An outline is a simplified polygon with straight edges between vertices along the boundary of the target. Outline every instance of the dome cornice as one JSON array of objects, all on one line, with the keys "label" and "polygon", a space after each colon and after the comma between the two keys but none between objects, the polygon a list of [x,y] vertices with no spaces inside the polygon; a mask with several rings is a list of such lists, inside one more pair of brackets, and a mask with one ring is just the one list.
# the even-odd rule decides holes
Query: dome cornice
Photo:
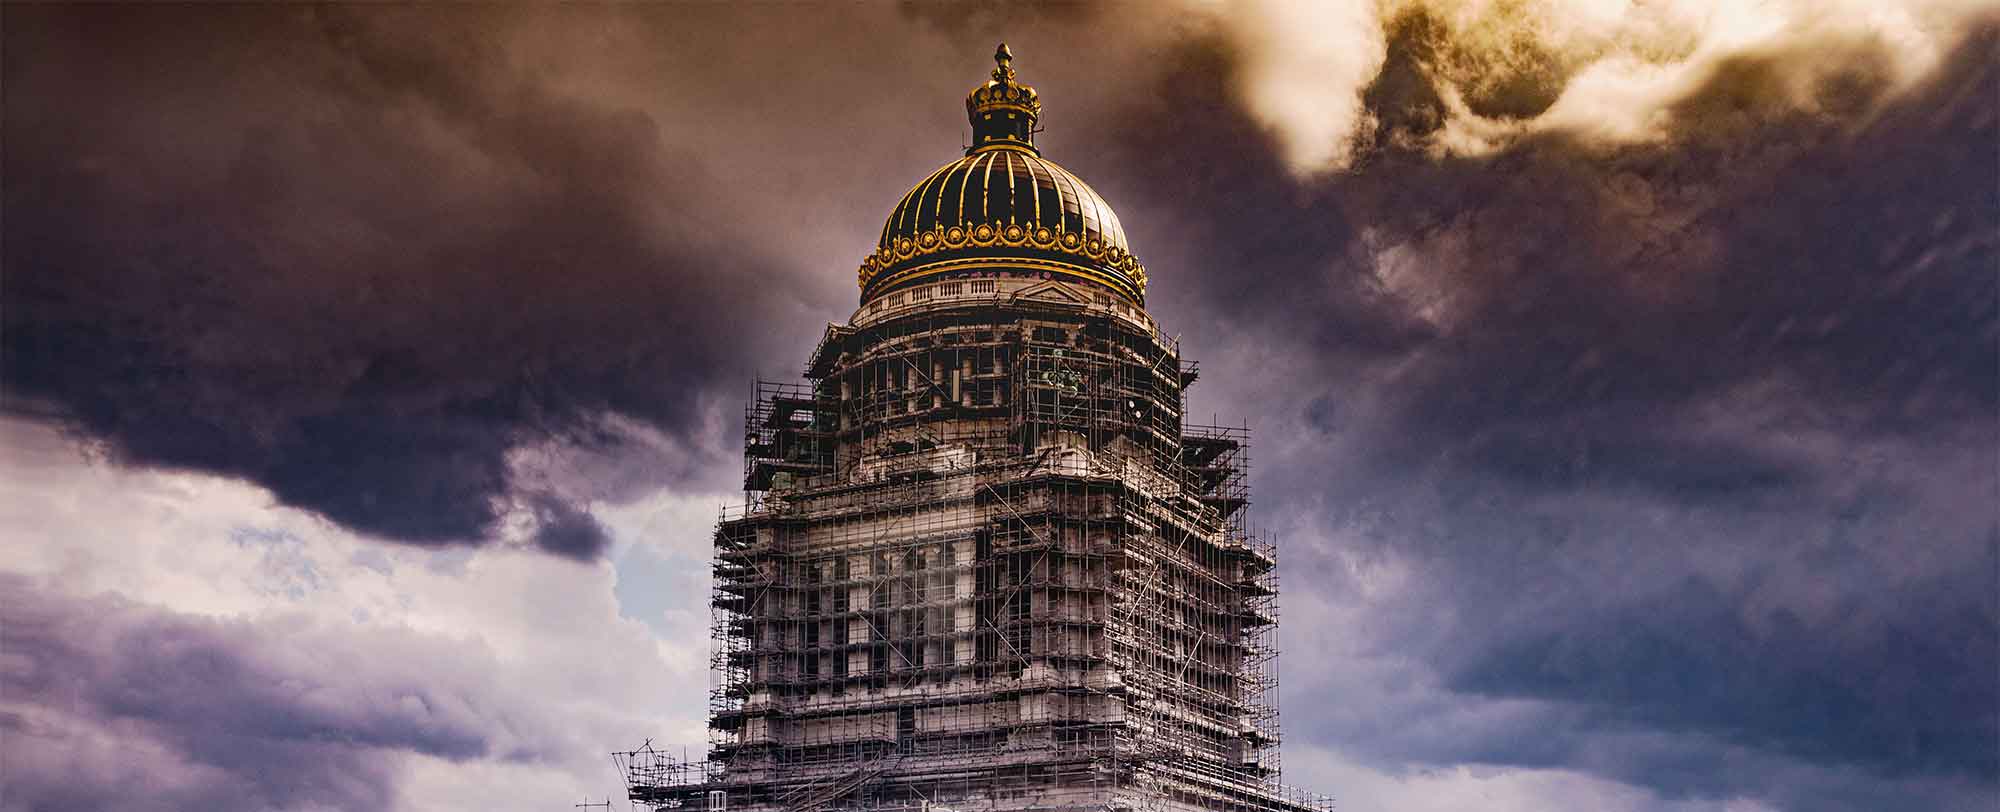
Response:
[{"label": "dome cornice", "polygon": [[[1011,267],[1075,277],[1110,287],[1135,302],[1143,303],[1148,276],[1142,264],[1123,246],[1098,237],[1044,227],[1028,228],[1018,224],[995,222],[934,227],[913,235],[901,235],[866,258],[857,272],[864,299],[913,280],[974,266],[1005,268]],[[1020,252],[1014,257],[984,249],[1000,249]],[[988,260],[971,264],[965,260]]]}]

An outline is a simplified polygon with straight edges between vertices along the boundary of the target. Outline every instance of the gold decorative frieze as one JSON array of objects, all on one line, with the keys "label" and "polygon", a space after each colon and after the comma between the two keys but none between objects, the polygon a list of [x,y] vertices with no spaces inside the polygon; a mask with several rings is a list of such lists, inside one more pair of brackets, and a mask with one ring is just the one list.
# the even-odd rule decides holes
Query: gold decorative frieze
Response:
[{"label": "gold decorative frieze", "polygon": [[1019,224],[996,222],[971,225],[940,226],[915,234],[895,237],[892,245],[882,246],[863,261],[858,270],[858,283],[864,291],[882,274],[893,267],[913,265],[929,256],[973,248],[1024,249],[1066,255],[1095,270],[1128,280],[1139,296],[1143,297],[1147,280],[1143,265],[1121,246],[1108,243],[1099,237],[1041,227],[1030,228]]}]

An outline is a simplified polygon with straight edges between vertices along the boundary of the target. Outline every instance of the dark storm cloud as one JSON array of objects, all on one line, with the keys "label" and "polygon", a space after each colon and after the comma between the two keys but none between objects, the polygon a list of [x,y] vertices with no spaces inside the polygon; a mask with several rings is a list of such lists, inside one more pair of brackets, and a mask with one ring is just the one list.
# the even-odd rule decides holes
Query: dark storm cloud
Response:
[{"label": "dark storm cloud", "polygon": [[[853,265],[897,194],[954,153],[959,101],[1003,37],[1048,105],[1042,145],[1111,200],[1153,276],[1152,309],[1205,367],[1194,400],[1258,427],[1258,518],[1285,532],[1290,603],[1358,615],[1362,650],[1408,665],[1389,679],[1333,657],[1320,616],[1287,615],[1289,731],[1381,766],[1499,764],[1574,769],[1679,797],[1750,797],[1801,810],[1990,800],[1996,778],[1994,531],[1996,138],[1992,28],[1977,28],[1913,88],[1893,86],[1879,42],[1770,49],[1722,62],[1665,113],[1661,138],[1617,143],[1559,130],[1529,130],[1477,155],[1437,149],[1451,115],[1447,78],[1473,113],[1518,122],[1545,112],[1579,66],[1525,41],[1499,66],[1421,10],[1388,19],[1383,67],[1357,94],[1366,107],[1348,172],[1301,179],[1241,96],[1245,45],[1194,17],[1164,28],[1072,10],[1023,16],[924,7],[823,18],[785,7],[553,18],[494,11],[255,9],[225,15],[9,7],[6,58],[5,380],[11,409],[45,410],[127,462],[232,474],[350,527],[419,544],[489,537],[506,516],[527,516],[547,550],[587,558],[603,533],[560,484],[524,476],[511,454],[545,444],[622,454],[621,414],[685,444],[684,456],[612,468],[659,485],[723,470],[703,409],[735,406],[750,371],[789,375],[822,321],[844,317]],[[450,755],[480,748],[478,725],[430,730],[314,717],[306,722],[406,750]],[[147,699],[131,713],[197,729],[199,717]],[[1385,589],[1350,571],[1355,561],[1403,574]],[[373,756],[346,756],[350,774],[385,781]],[[373,809],[375,796],[296,795]],[[187,732],[161,731],[172,770]]]},{"label": "dark storm cloud", "polygon": [[[1407,421],[1447,434],[1494,425],[1494,419],[1585,417],[1596,409],[1644,410],[1700,397],[1777,372],[1798,377],[1796,384],[1868,410],[1866,427],[1920,429],[1925,418],[1967,419],[1994,407],[1991,185],[1993,117],[1985,40],[1975,36],[1930,86],[1864,118],[1797,109],[1778,87],[1783,61],[1745,58],[1726,64],[1674,110],[1675,131],[1666,143],[1600,147],[1560,134],[1531,136],[1489,157],[1432,159],[1388,143],[1361,155],[1361,168],[1322,182],[1294,180],[1275,156],[1275,148],[1227,99],[1229,58],[1211,49],[1190,49],[1157,103],[1124,122],[1104,148],[1116,182],[1143,208],[1190,200],[1193,208],[1164,207],[1168,225],[1130,217],[1179,253],[1160,294],[1201,317],[1224,317],[1275,338],[1301,337],[1291,348],[1424,362],[1399,382]],[[1397,37],[1382,75],[1364,94],[1381,126],[1421,136],[1434,128],[1390,123],[1438,103],[1420,68]],[[1417,267],[1391,280],[1379,265],[1389,248],[1402,248]],[[1852,97],[1871,85],[1865,76],[1828,78],[1825,93]],[[1643,422],[1611,420],[1601,426],[1619,434],[1646,430]]]},{"label": "dark storm cloud", "polygon": [[84,598],[61,595],[16,576],[0,576],[0,645],[8,654],[0,675],[0,748],[9,763],[0,808],[26,810],[78,808],[251,810],[281,808],[385,809],[394,806],[395,753],[422,753],[452,761],[488,757],[530,761],[538,754],[522,742],[549,734],[494,682],[491,658],[478,646],[406,632],[355,633],[299,619],[262,624],[180,615],[110,597]]},{"label": "dark storm cloud", "polygon": [[1886,620],[1881,631],[1858,640],[1837,638],[1789,610],[1773,612],[1762,629],[1740,611],[1773,573],[1764,572],[1728,592],[1708,580],[1690,577],[1665,590],[1599,615],[1565,617],[1557,628],[1532,632],[1483,652],[1454,677],[1452,688],[1482,694],[1584,701],[1614,722],[1641,729],[1720,732],[1727,740],[1816,762],[1867,764],[1890,776],[1937,774],[1990,779],[1996,767],[1992,754],[1996,729],[1987,710],[1994,706],[1992,675],[2000,663],[1994,652],[1992,620],[1959,584],[1944,576],[1872,592],[1871,599],[1893,601],[1909,607]]},{"label": "dark storm cloud", "polygon": [[[6,386],[14,409],[48,409],[126,462],[241,476],[269,487],[278,498],[364,532],[423,545],[489,538],[500,518],[524,500],[557,523],[538,537],[553,553],[590,558],[605,544],[603,528],[552,493],[520,493],[507,454],[537,443],[617,444],[594,427],[607,410],[632,415],[679,437],[699,418],[702,397],[722,376],[737,377],[760,340],[739,330],[758,279],[772,277],[778,263],[743,233],[706,164],[671,144],[649,112],[566,92],[508,50],[508,32],[522,24],[505,12],[267,8],[192,15],[169,9],[10,8],[6,81]],[[709,459],[667,460],[669,480]]]},{"label": "dark storm cloud", "polygon": [[[1075,8],[1026,16],[882,8],[819,16],[784,7],[569,8],[247,7],[194,15],[163,9],[70,6],[10,8],[6,59],[5,386],[9,410],[59,420],[124,463],[220,473],[265,485],[283,502],[375,536],[424,545],[485,541],[522,518],[537,543],[560,555],[594,557],[606,539],[584,506],[592,498],[625,499],[666,483],[727,491],[725,437],[713,421],[734,409],[751,375],[790,377],[823,323],[846,316],[854,267],[896,194],[954,153],[959,96],[985,73],[996,27],[1080,52],[1090,32],[1066,28],[1095,14]],[[521,468],[521,453],[570,452],[567,468],[643,473],[576,488]],[[907,93],[880,90],[889,74],[909,78]],[[635,448],[628,427],[660,432]],[[589,463],[645,455],[645,466]],[[1112,59],[1122,48],[1093,47],[1092,59]]]},{"label": "dark storm cloud", "polygon": [[[1538,701],[1577,712],[1434,739],[1368,730],[1443,723],[1422,713],[1363,722],[1319,702],[1287,720],[1327,742],[1392,763],[1493,763],[1577,768],[1680,797],[1756,797],[1796,808],[1868,808],[1897,784],[1768,783],[1741,770],[1689,768],[1757,754],[1892,780],[1937,780],[1924,796],[1959,804],[1990,795],[2000,777],[1995,545],[1996,265],[2000,257],[1994,27],[1976,27],[1917,87],[1891,92],[1883,43],[1809,45],[1724,61],[1670,109],[1662,140],[1611,144],[1564,132],[1525,133],[1488,154],[1435,156],[1447,109],[1440,78],[1453,46],[1444,27],[1418,13],[1391,21],[1383,71],[1361,94],[1368,111],[1351,171],[1301,180],[1231,94],[1239,54],[1199,41],[1178,52],[1156,98],[1126,106],[1095,152],[1112,160],[1086,173],[1115,201],[1159,281],[1157,309],[1211,336],[1200,396],[1220,407],[1261,402],[1260,510],[1295,541],[1334,537],[1339,546],[1288,546],[1289,562],[1362,592],[1337,562],[1395,560],[1414,573],[1407,588],[1368,607],[1370,647],[1419,660],[1454,696]],[[1316,665],[1288,694],[1337,693],[1340,682]],[[1650,731],[1679,744],[1623,751],[1609,742]],[[1542,102],[1521,86],[1505,111],[1530,116]],[[1292,629],[1292,650],[1315,647],[1311,630]]]}]

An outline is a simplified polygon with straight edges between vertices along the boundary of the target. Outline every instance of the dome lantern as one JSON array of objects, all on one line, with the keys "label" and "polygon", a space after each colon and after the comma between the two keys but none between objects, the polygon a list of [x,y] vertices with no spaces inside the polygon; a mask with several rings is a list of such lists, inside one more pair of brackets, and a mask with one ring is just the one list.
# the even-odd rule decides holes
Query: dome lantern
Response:
[{"label": "dome lantern", "polygon": [[973,134],[972,144],[966,154],[994,148],[1012,148],[1036,151],[1033,142],[1041,107],[1036,88],[1018,83],[1013,67],[1011,51],[1005,43],[1000,43],[993,54],[996,64],[991,80],[973,90],[967,97],[966,107]]}]

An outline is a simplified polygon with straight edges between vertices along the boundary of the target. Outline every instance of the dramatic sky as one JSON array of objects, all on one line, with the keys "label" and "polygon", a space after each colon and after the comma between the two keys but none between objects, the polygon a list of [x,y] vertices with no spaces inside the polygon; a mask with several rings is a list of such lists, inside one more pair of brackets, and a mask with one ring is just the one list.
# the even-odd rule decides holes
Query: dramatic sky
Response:
[{"label": "dramatic sky", "polygon": [[1985,810],[2000,801],[2000,7],[1957,0],[1333,0],[1308,5],[1188,3],[1039,9],[1007,6],[163,7],[6,5],[0,12],[4,221],[0,283],[0,810],[555,810],[620,791],[606,753],[641,741],[696,746],[703,738],[707,531],[740,472],[733,426],[754,379],[795,376],[821,329],[853,312],[855,267],[908,184],[960,154],[964,98],[1004,38],[1045,101],[1043,148],[1113,203],[1153,280],[1151,309],[1203,367],[1192,410],[1256,428],[1255,521],[1281,539],[1286,781],[1335,795],[1345,810]]}]

